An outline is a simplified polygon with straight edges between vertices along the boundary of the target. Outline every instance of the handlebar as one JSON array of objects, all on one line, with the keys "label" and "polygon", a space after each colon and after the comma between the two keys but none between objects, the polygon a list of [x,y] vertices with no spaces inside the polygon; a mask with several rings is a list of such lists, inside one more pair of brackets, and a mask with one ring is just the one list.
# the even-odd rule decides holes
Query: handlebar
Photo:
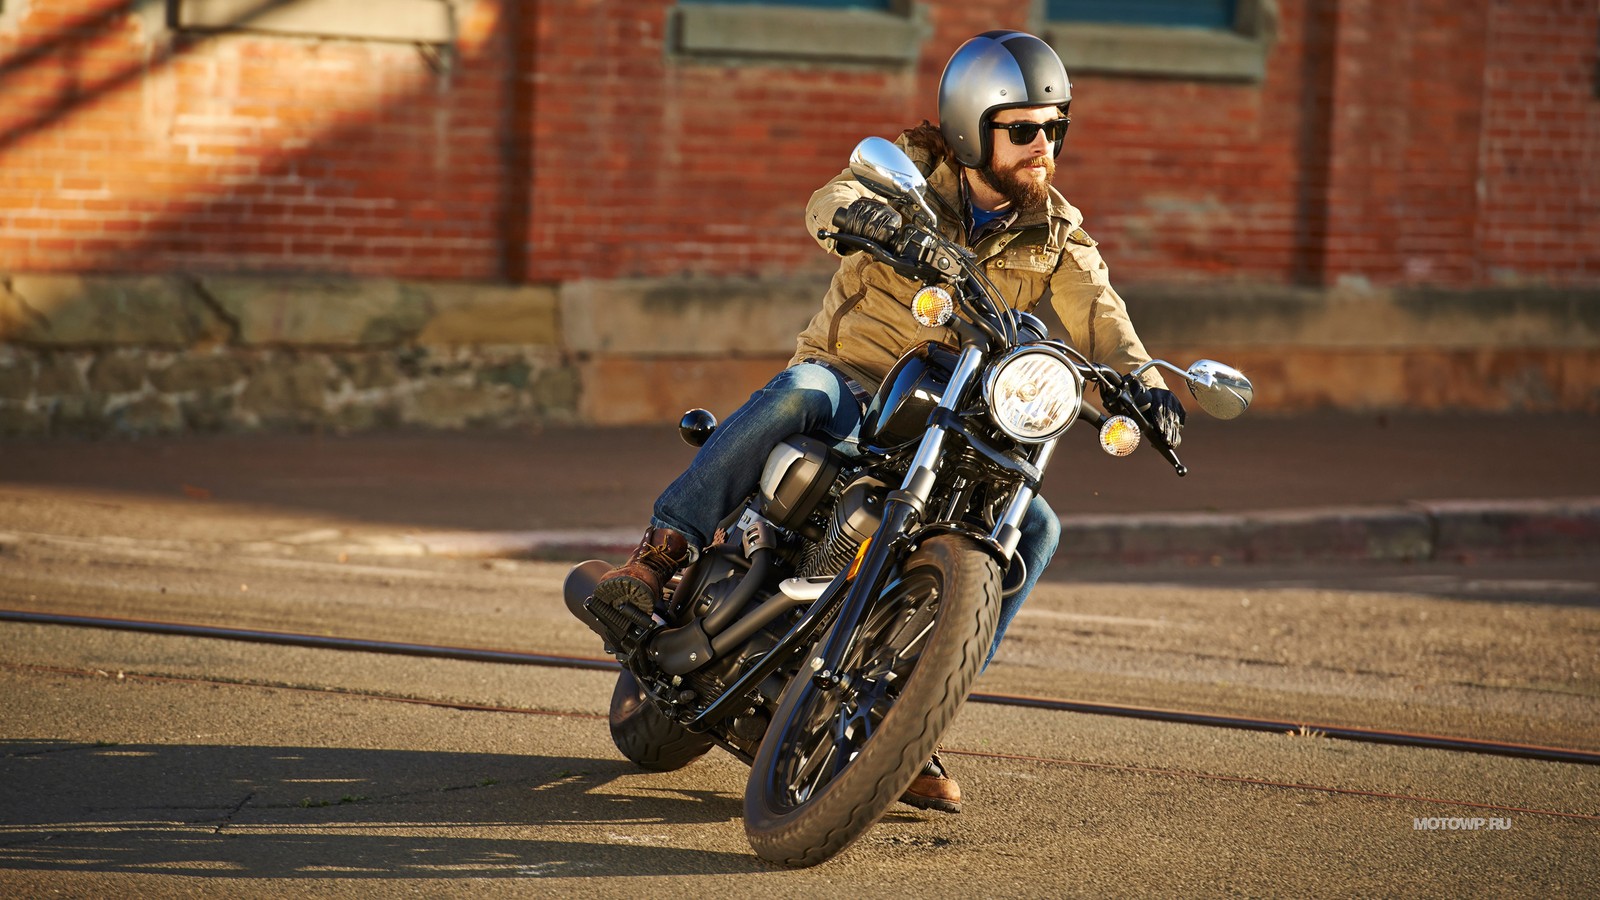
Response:
[{"label": "handlebar", "polygon": [[[912,226],[902,227],[895,237],[896,247],[889,247],[878,241],[847,231],[818,229],[818,240],[832,240],[836,245],[864,252],[908,277],[930,283],[948,280],[949,274],[941,271],[927,258],[934,241],[942,241],[939,237]],[[1086,373],[1101,385],[1103,401],[1110,413],[1128,416],[1149,437],[1151,444],[1173,468],[1179,477],[1185,476],[1188,471],[1162,433],[1138,408],[1133,396],[1131,376],[1121,376],[1109,368],[1091,363],[1079,353],[1073,352],[1083,363]],[[968,320],[986,338],[1000,347],[1012,346],[1016,340],[1008,340],[1003,327],[999,327],[972,305],[967,297],[961,296],[958,302],[972,314]],[[840,214],[835,214],[835,227],[846,225]],[[973,288],[981,295],[983,289],[974,283]],[[962,260],[964,270],[971,268]],[[970,271],[967,278],[976,281]]]},{"label": "handlebar", "polygon": [[[816,236],[820,240],[832,240],[836,245],[865,252],[909,278],[932,284],[953,282],[952,273],[941,269],[929,256],[937,256],[930,241],[942,239],[915,226],[907,226],[900,231],[896,238],[897,247],[890,247],[871,239],[848,232],[819,229]],[[956,298],[960,308],[968,313],[964,320],[980,333],[984,340],[998,347],[1009,347],[1015,343],[1015,339],[1008,339],[1002,327],[998,327],[992,316],[977,308],[965,291],[956,291]],[[943,257],[943,263],[955,265],[954,257]],[[966,260],[962,259],[960,268],[967,269]],[[981,296],[981,289],[974,286]]]},{"label": "handlebar", "polygon": [[[1134,421],[1144,435],[1148,435],[1151,444],[1172,467],[1179,477],[1187,476],[1188,470],[1178,457],[1162,431],[1138,409],[1129,386],[1130,375],[1112,382],[1117,385],[1114,394],[1102,389],[1103,402],[1112,414],[1126,416]],[[1103,416],[1098,424],[1103,424]]]}]

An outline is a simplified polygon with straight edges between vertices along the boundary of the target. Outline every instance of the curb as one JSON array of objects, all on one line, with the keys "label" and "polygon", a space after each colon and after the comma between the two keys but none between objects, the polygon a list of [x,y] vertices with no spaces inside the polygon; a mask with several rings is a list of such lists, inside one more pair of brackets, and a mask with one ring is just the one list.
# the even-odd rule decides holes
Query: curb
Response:
[{"label": "curb", "polygon": [[[1485,559],[1600,558],[1600,496],[1551,500],[1414,502],[1392,507],[1336,507],[1232,513],[1184,513],[1062,517],[1061,543],[1055,561],[1175,566],[1330,562],[1469,561]],[[370,538],[338,548],[347,552],[380,555],[429,555],[453,557],[562,560],[626,557],[638,543],[636,528],[557,531],[441,532]]]},{"label": "curb", "polygon": [[425,555],[470,558],[538,559],[577,560],[593,557],[626,557],[638,544],[638,529],[619,529],[471,532],[459,531],[435,532],[365,538],[355,543],[337,547],[347,552],[381,555]]},{"label": "curb", "polygon": [[1572,498],[1549,501],[1418,501],[1395,507],[1340,507],[1227,514],[1184,514],[1063,518],[1062,545],[1056,559],[1144,564],[1204,565],[1285,563],[1466,561],[1492,559],[1600,557],[1600,498]]}]

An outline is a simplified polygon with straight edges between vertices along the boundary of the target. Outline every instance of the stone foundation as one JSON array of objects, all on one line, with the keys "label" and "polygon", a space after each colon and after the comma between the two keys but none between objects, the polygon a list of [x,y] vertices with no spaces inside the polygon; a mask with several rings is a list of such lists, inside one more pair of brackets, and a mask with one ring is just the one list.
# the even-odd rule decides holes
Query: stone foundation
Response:
[{"label": "stone foundation", "polygon": [[[355,431],[396,426],[449,429],[569,423],[603,425],[670,422],[695,405],[725,416],[789,359],[795,335],[816,311],[827,278],[576,281],[556,287],[289,278],[15,276],[0,282],[0,436],[129,435],[194,431],[313,430]],[[1181,364],[1206,356],[1237,366],[1255,379],[1259,413],[1290,413],[1310,409],[1600,412],[1600,291],[1538,288],[1467,291],[1321,290],[1211,283],[1123,287],[1146,347]]]},{"label": "stone foundation", "polygon": [[578,416],[580,384],[576,363],[561,346],[557,294],[552,288],[320,278],[15,276],[2,282],[0,312],[0,435],[129,435],[203,431],[314,430],[355,431],[396,425],[445,429],[573,422]]},{"label": "stone foundation", "polygon": [[273,430],[328,430],[342,432],[401,426],[449,429],[574,422],[578,405],[578,373],[550,348],[516,345],[445,348],[413,347],[364,351],[214,348],[170,350],[124,347],[100,349],[45,349],[0,345],[0,436],[78,435],[89,436]]}]

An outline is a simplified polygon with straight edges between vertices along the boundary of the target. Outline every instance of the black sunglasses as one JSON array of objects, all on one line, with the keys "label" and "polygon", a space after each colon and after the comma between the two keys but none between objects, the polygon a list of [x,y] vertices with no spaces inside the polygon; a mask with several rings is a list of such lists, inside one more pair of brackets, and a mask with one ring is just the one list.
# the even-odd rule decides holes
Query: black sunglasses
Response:
[{"label": "black sunglasses", "polygon": [[1048,141],[1058,143],[1064,139],[1071,121],[1068,116],[1041,123],[1036,122],[990,123],[993,128],[1007,131],[1012,144],[1022,146],[1031,145],[1042,128]]}]

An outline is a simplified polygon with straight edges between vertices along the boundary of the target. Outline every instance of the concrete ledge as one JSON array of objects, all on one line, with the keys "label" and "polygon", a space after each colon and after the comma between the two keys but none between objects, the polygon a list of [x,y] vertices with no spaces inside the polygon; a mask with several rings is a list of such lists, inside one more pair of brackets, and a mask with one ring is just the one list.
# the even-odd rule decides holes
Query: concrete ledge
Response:
[{"label": "concrete ledge", "polygon": [[1260,284],[1127,283],[1119,286],[1146,346],[1155,347],[1198,340],[1238,347],[1291,347],[1448,350],[1474,348],[1594,348],[1600,345],[1600,288],[1546,288],[1325,290]]},{"label": "concrete ledge", "polygon": [[1046,30],[1046,39],[1057,51],[1071,73],[1088,72],[1242,81],[1264,81],[1270,40],[1230,32],[1191,28],[1172,28],[1087,24],[1053,24]]},{"label": "concrete ledge", "polygon": [[747,57],[763,61],[777,59],[911,64],[918,58],[922,42],[932,31],[922,18],[888,12],[844,9],[836,10],[774,5],[737,5],[679,3],[674,10],[671,47],[682,56]]},{"label": "concrete ledge", "polygon": [[129,345],[175,347],[224,341],[231,336],[231,326],[194,289],[191,281],[179,276],[90,276],[45,274],[37,275],[22,274],[0,279],[0,341],[13,341],[24,345],[58,347]]},{"label": "concrete ledge", "polygon": [[1145,565],[1208,565],[1274,562],[1304,562],[1359,559],[1373,561],[1423,560],[1432,557],[1432,526],[1424,512],[1404,509],[1334,508],[1237,514],[1185,514],[1062,518],[1063,534],[1058,560],[1109,561]]},{"label": "concrete ledge", "polygon": [[597,425],[648,424],[675,424],[687,408],[706,408],[722,419],[748,399],[749,395],[784,367],[792,353],[792,347],[784,355],[743,359],[677,358],[646,359],[630,357],[600,356],[581,361],[577,367],[583,389],[578,404],[580,421]]},{"label": "concrete ledge", "polygon": [[792,355],[796,337],[819,308],[831,276],[819,276],[765,280],[745,278],[694,278],[574,281],[560,287],[560,306],[565,346],[575,352],[651,357],[690,356],[712,357]]},{"label": "concrete ledge", "polygon": [[[826,272],[777,278],[652,278],[525,286],[316,277],[0,274],[0,434],[159,433],[192,430],[332,427],[342,431],[414,423],[448,427],[557,421],[607,425],[673,422],[687,408],[701,405],[724,417],[784,364],[827,290]],[[1310,289],[1258,284],[1134,284],[1121,287],[1147,349],[1178,364],[1209,357],[1239,367],[1256,382],[1256,412],[1373,411],[1600,412],[1600,289],[1538,287],[1473,289]]]},{"label": "concrete ledge", "polygon": [[[1249,415],[1327,410],[1359,411],[1600,412],[1600,354],[1585,348],[1525,348],[1438,350],[1423,348],[1397,349],[1241,348],[1225,343],[1146,343],[1163,358],[1186,364],[1202,357],[1220,360],[1241,369],[1255,384],[1255,402]],[[1175,377],[1168,382],[1180,390]]]},{"label": "concrete ledge", "polygon": [[311,36],[447,44],[455,39],[454,11],[448,0],[385,0],[381,4],[363,0],[298,0],[292,3],[264,3],[259,0],[178,0],[174,14],[179,28],[205,30],[248,30]]},{"label": "concrete ledge", "polygon": [[1433,522],[1435,530],[1433,557],[1439,559],[1468,560],[1488,558],[1571,557],[1600,558],[1600,498],[1575,498],[1570,500],[1509,502],[1447,501],[1417,504]]},{"label": "concrete ledge", "polygon": [[0,341],[42,348],[101,347],[207,347],[219,345],[364,349],[405,343],[426,345],[517,344],[554,347],[562,340],[557,290],[551,285],[516,286],[463,282],[419,282],[329,277],[257,276],[105,276],[0,274]]},{"label": "concrete ledge", "polygon": [[1382,508],[1332,508],[1257,512],[1226,515],[1186,514],[1105,517],[1063,517],[1063,536],[1057,560],[1167,566],[1277,563],[1516,559],[1552,557],[1579,558],[1600,556],[1600,497],[1542,501],[1452,501]]}]

